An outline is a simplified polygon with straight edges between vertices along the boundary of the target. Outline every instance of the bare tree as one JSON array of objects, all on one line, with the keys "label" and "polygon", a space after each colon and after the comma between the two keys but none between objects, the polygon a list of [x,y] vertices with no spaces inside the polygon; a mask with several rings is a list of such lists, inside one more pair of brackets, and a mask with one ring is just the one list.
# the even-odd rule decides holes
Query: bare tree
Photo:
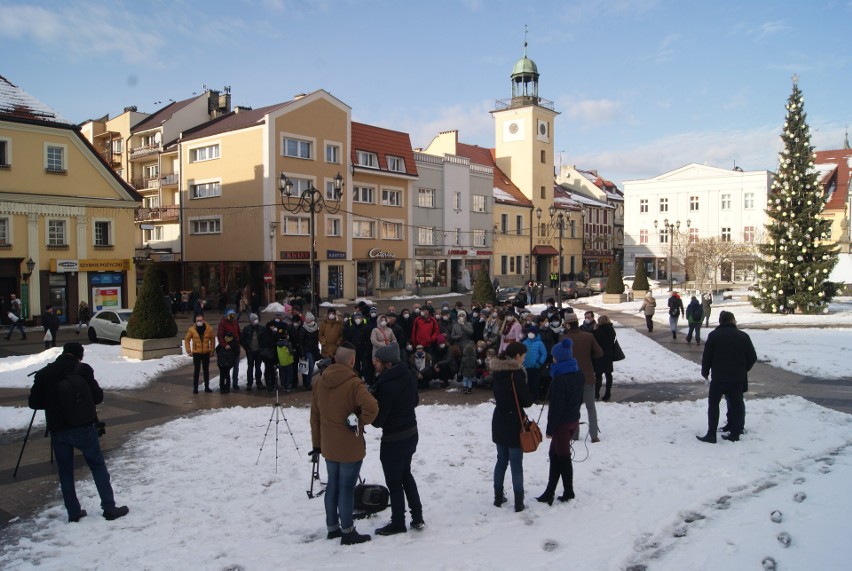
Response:
[{"label": "bare tree", "polygon": [[697,239],[687,245],[684,259],[689,260],[697,289],[704,290],[709,285],[712,289],[716,289],[718,271],[724,263],[736,260],[755,259],[756,245],[752,242],[736,242],[723,240],[717,237]]}]

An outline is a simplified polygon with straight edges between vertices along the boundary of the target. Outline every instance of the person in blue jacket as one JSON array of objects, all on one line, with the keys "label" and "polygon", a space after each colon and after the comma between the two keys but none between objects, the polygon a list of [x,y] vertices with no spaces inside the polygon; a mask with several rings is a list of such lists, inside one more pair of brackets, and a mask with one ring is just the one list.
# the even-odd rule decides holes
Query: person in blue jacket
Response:
[{"label": "person in blue jacket", "polygon": [[547,351],[538,331],[538,326],[531,325],[526,328],[523,343],[527,348],[523,365],[526,370],[528,387],[533,398],[536,402],[541,401],[541,386],[540,382],[541,370],[545,363],[547,356]]}]

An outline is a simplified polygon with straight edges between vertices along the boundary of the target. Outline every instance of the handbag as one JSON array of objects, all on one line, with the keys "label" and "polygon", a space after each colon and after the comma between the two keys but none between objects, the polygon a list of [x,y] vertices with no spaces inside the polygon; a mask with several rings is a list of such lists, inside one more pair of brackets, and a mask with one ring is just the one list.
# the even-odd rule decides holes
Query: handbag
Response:
[{"label": "handbag", "polygon": [[307,359],[301,358],[298,362],[298,373],[302,374],[303,375],[307,375],[309,367],[308,368],[308,363]]},{"label": "handbag", "polygon": [[541,431],[536,421],[530,419],[523,413],[522,413],[514,383],[514,379],[510,379],[515,400],[519,416],[521,426],[519,435],[520,439],[520,447],[523,453],[527,453],[536,451],[543,438]]},{"label": "handbag", "polygon": [[624,353],[620,346],[617,338],[614,343],[613,356],[613,361],[620,361],[626,358]]}]

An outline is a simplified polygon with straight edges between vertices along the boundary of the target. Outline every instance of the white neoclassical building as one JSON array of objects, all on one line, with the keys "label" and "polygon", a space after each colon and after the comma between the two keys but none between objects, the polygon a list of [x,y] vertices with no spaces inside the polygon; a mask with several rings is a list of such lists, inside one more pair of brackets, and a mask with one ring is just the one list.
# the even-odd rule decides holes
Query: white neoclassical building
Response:
[{"label": "white neoclassical building", "polygon": [[[649,277],[665,280],[671,275],[680,279],[691,279],[675,250],[676,244],[688,243],[707,238],[714,238],[726,242],[753,243],[761,239],[766,221],[765,208],[774,173],[766,170],[744,171],[738,168],[731,170],[692,163],[685,166],[649,179],[624,181],[625,207],[625,247],[624,274],[634,274],[638,263],[644,263]],[[718,267],[716,279],[721,282],[750,281],[754,279],[754,260],[727,260]]]}]

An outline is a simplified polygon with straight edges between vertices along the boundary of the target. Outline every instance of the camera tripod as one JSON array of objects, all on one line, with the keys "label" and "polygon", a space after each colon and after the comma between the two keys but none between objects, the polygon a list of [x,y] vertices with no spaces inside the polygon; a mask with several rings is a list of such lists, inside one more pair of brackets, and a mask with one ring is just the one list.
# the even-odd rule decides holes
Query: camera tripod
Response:
[{"label": "camera tripod", "polygon": [[283,410],[283,406],[279,401],[279,391],[276,386],[275,395],[275,401],[271,415],[260,448],[256,462],[256,466],[259,462],[260,458],[266,440],[273,421],[274,419],[276,425],[275,436],[275,472],[278,473],[278,429],[279,423],[283,420],[288,431],[293,441],[295,448],[300,459],[302,458],[299,447],[296,441]]}]

